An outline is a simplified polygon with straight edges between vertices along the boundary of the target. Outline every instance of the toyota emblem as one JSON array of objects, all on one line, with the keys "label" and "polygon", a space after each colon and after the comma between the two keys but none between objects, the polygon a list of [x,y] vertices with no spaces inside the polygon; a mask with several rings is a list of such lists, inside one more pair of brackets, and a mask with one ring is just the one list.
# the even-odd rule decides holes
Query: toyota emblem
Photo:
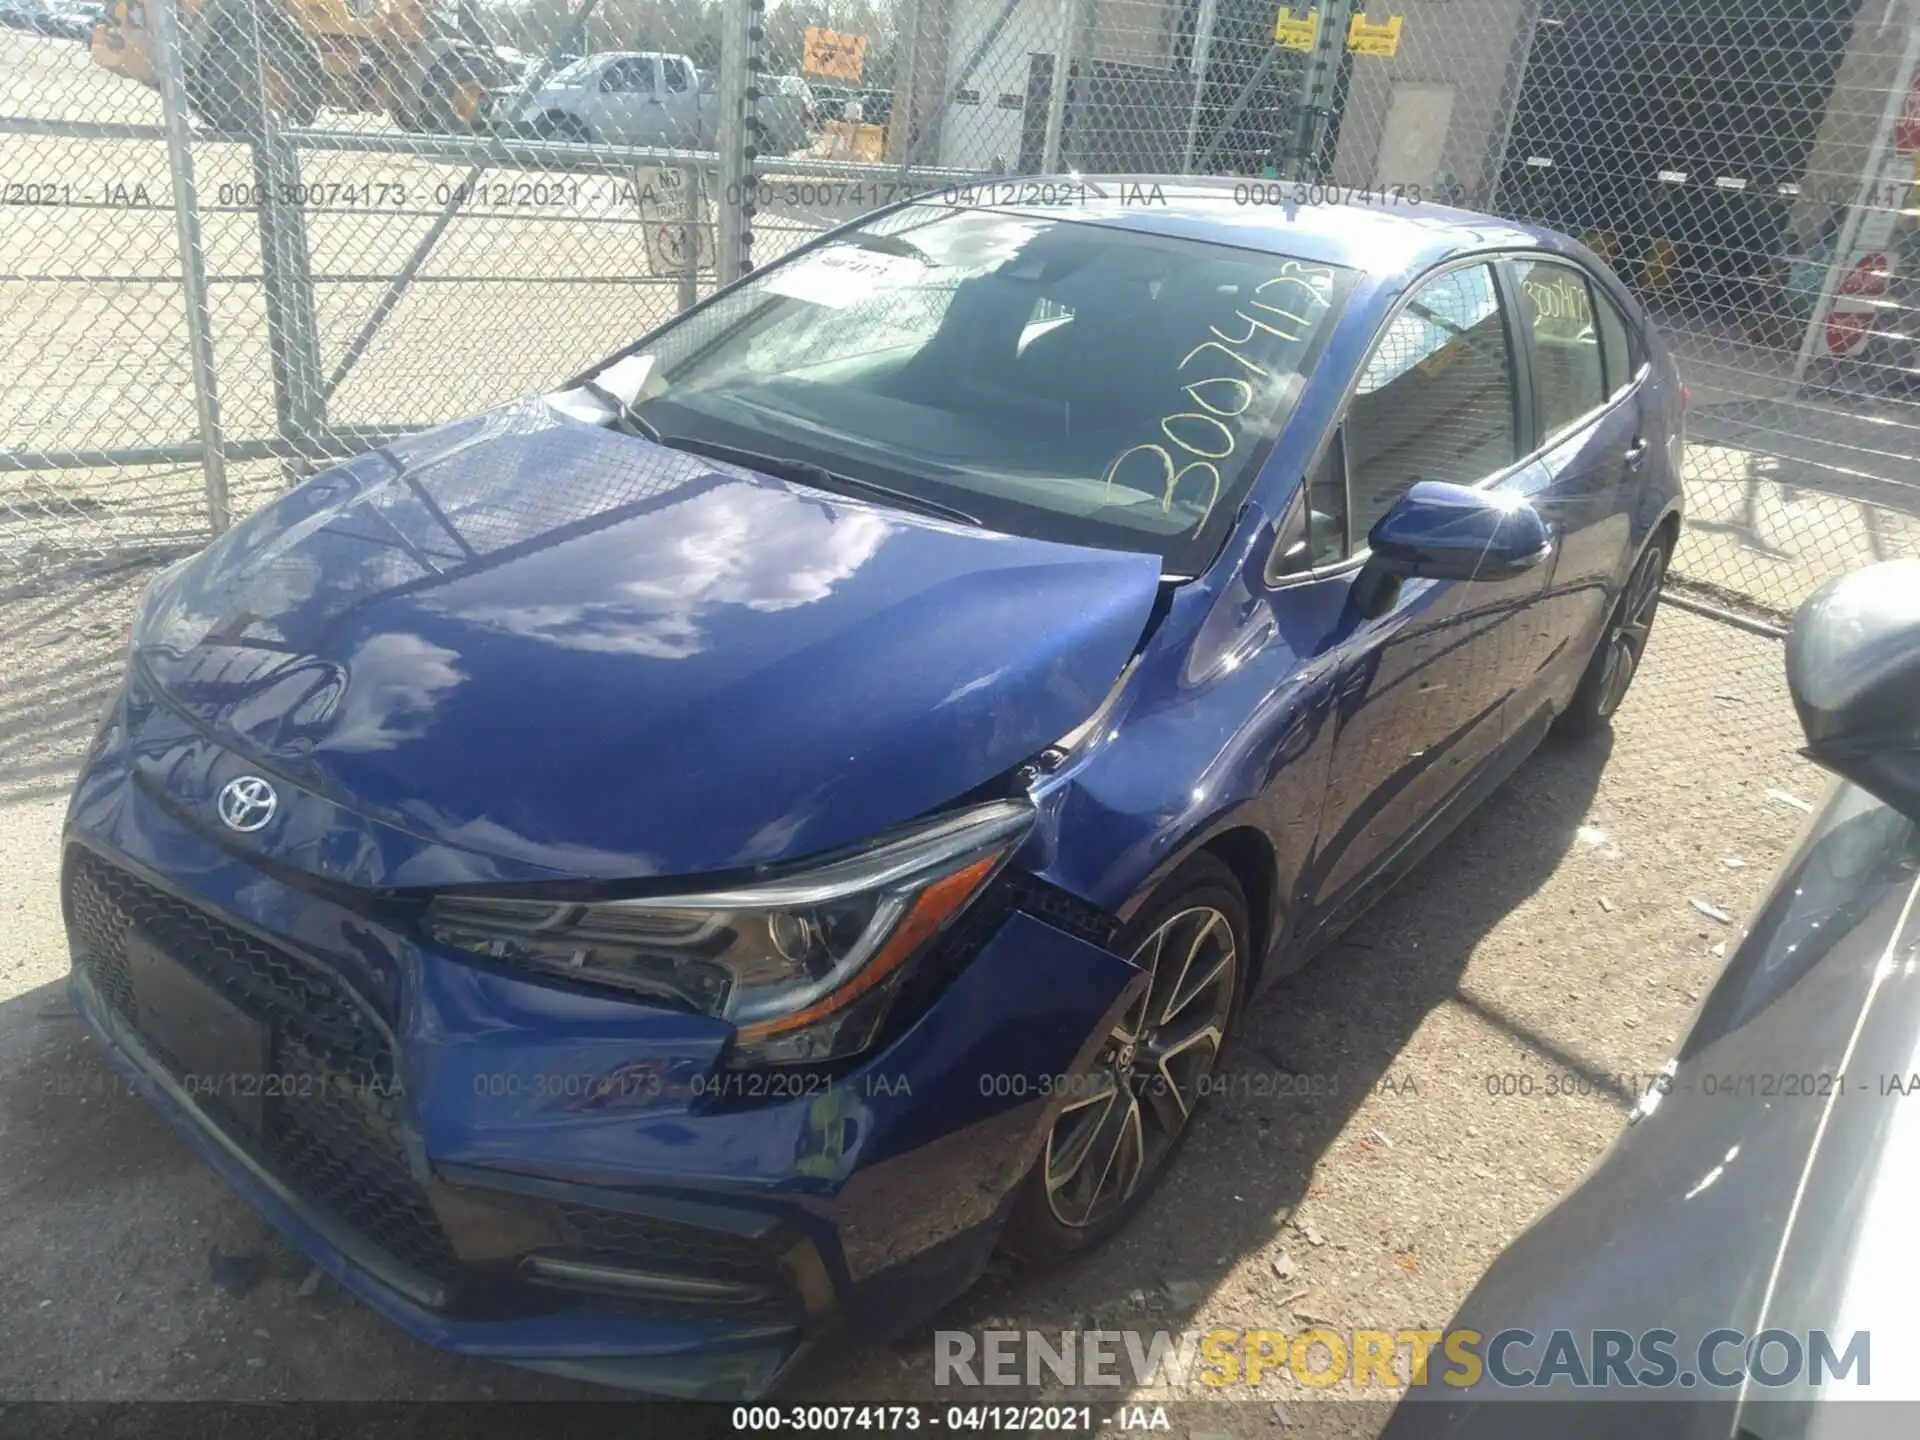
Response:
[{"label": "toyota emblem", "polygon": [[221,819],[228,828],[244,833],[258,831],[269,823],[277,812],[278,798],[272,785],[265,779],[251,775],[243,775],[227,783],[218,794],[217,807]]}]

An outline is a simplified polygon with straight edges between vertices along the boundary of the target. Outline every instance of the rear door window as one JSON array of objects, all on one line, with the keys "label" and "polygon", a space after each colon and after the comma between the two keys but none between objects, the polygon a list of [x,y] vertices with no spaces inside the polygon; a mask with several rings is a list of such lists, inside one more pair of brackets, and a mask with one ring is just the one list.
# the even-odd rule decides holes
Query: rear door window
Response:
[{"label": "rear door window", "polygon": [[1536,394],[1543,441],[1549,444],[1574,429],[1583,418],[1603,404],[1608,396],[1601,342],[1587,276],[1574,266],[1525,258],[1514,263],[1522,323],[1532,338]]}]

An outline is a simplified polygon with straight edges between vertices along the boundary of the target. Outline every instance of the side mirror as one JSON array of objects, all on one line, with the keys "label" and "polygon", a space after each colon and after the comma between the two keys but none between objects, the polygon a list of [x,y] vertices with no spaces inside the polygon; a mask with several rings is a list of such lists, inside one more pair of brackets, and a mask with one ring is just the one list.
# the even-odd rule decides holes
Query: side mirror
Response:
[{"label": "side mirror", "polygon": [[1379,567],[1401,576],[1466,581],[1512,578],[1542,563],[1552,552],[1544,522],[1530,504],[1513,494],[1425,480],[1414,484],[1370,530],[1369,547]]},{"label": "side mirror", "polygon": [[1788,685],[1807,741],[1806,753],[1820,765],[1855,783],[1904,814],[1920,820],[1920,558],[1884,562],[1853,571],[1823,586],[1798,612],[1786,646]]},{"label": "side mirror", "polygon": [[1417,481],[1373,527],[1367,539],[1371,555],[1351,594],[1358,613],[1372,619],[1392,606],[1403,579],[1410,577],[1463,581],[1510,579],[1540,564],[1551,554],[1552,546],[1543,521],[1530,504],[1516,495],[1433,481]]}]

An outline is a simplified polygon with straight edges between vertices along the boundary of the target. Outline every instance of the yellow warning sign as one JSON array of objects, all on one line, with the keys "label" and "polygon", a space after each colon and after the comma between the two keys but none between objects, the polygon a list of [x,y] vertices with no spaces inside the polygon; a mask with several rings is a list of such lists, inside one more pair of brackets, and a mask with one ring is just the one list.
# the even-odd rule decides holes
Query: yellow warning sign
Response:
[{"label": "yellow warning sign", "polygon": [[863,36],[842,33],[810,26],[804,33],[803,69],[808,73],[856,83],[861,77],[867,42]]},{"label": "yellow warning sign", "polygon": [[1347,47],[1353,54],[1390,57],[1396,54],[1401,34],[1404,16],[1394,15],[1382,23],[1370,23],[1363,13],[1352,16],[1347,37]]},{"label": "yellow warning sign", "polygon": [[1317,8],[1309,9],[1304,16],[1295,16],[1287,9],[1282,8],[1278,13],[1274,30],[1275,41],[1280,47],[1311,53],[1316,47],[1319,22],[1319,12]]}]

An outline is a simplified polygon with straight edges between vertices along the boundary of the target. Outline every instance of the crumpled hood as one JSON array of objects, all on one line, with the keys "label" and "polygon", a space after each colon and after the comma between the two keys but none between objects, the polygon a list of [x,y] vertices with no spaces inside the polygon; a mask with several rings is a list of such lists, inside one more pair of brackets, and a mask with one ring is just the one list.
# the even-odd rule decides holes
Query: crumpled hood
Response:
[{"label": "crumpled hood", "polygon": [[993,534],[831,496],[567,419],[532,399],[407,440],[321,475],[246,522],[154,587],[136,624],[136,655],[167,696],[219,742],[352,810],[435,841],[580,876],[611,878],[725,870],[833,849],[948,802],[1037,752],[1095,710],[1139,640],[1159,582],[1157,559]]}]

